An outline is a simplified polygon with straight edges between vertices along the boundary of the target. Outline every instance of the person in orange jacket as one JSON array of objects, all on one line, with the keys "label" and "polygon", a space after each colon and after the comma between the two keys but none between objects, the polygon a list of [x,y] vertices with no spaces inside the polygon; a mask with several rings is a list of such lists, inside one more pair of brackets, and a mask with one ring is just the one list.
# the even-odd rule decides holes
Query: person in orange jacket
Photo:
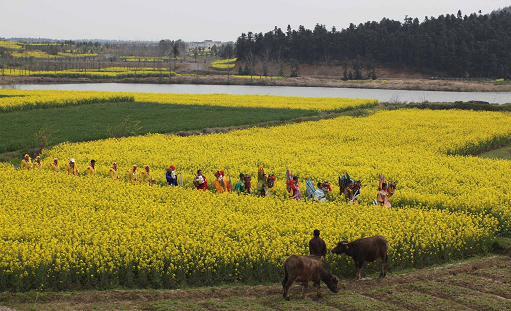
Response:
[{"label": "person in orange jacket", "polygon": [[216,180],[215,178],[214,184],[215,190],[216,188],[217,193],[228,193],[232,191],[232,187],[229,176],[225,176],[225,175],[224,171],[217,171],[215,174]]}]

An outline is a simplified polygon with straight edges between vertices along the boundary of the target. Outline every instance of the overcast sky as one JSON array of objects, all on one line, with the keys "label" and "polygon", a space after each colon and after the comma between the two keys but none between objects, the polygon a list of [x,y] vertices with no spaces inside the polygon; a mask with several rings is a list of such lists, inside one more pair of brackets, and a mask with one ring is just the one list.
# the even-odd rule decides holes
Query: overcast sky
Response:
[{"label": "overcast sky", "polygon": [[275,25],[284,28],[290,23],[294,28],[301,24],[311,28],[317,23],[343,28],[352,23],[358,23],[370,20],[380,20],[385,17],[401,20],[407,15],[414,17],[435,16],[446,13],[456,13],[459,8],[464,14],[481,10],[486,13],[498,8],[511,5],[511,0],[350,0],[257,0],[253,1],[231,0],[179,0],[0,0],[0,37],[33,37],[67,39],[111,39],[136,40],[183,39],[187,41],[198,41],[209,39],[226,41],[235,40],[240,33],[249,31],[264,32],[272,29]]}]

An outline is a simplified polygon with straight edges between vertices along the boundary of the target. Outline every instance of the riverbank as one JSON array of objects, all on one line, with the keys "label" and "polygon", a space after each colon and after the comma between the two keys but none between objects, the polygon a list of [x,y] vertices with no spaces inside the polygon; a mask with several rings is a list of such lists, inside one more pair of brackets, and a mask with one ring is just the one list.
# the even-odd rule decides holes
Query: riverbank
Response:
[{"label": "riverbank", "polygon": [[496,83],[490,80],[486,81],[475,81],[424,79],[389,79],[346,81],[323,77],[299,77],[293,78],[249,76],[205,75],[183,75],[171,77],[127,78],[119,79],[113,78],[109,79],[99,78],[66,78],[44,77],[31,77],[27,76],[19,77],[0,77],[0,85],[23,84],[45,84],[68,83],[132,83],[161,84],[234,85],[275,86],[298,87],[354,88],[400,90],[439,91],[466,92],[511,92],[511,83]]}]

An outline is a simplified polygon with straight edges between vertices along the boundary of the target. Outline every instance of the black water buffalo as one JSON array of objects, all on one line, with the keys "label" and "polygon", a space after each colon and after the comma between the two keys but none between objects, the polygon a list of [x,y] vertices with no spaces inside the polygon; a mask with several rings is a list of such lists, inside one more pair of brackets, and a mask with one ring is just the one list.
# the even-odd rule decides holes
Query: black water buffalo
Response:
[{"label": "black water buffalo", "polygon": [[331,252],[339,255],[346,254],[352,258],[357,268],[357,278],[361,280],[362,274],[362,269],[365,263],[374,261],[381,258],[381,271],[380,276],[381,278],[385,277],[388,267],[388,244],[385,238],[381,236],[376,236],[374,237],[359,239],[349,243],[347,242],[340,242]]},{"label": "black water buffalo", "polygon": [[332,292],[337,293],[338,291],[338,279],[329,272],[325,262],[320,257],[314,256],[298,256],[292,255],[285,261],[284,266],[285,276],[282,282],[283,288],[283,297],[287,300],[289,300],[289,289],[295,281],[302,283],[302,296],[305,296],[305,290],[307,289],[309,281],[312,281],[317,290],[317,297],[320,298],[320,282],[323,281]]}]

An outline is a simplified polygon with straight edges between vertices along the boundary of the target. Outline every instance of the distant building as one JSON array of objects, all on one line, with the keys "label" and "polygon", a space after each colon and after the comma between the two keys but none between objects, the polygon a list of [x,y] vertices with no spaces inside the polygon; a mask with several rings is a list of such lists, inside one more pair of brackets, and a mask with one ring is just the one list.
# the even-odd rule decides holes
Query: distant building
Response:
[{"label": "distant building", "polygon": [[216,45],[217,47],[223,44],[221,41],[205,40],[201,42],[187,42],[187,45],[189,49],[199,48],[210,49],[214,46]]}]

